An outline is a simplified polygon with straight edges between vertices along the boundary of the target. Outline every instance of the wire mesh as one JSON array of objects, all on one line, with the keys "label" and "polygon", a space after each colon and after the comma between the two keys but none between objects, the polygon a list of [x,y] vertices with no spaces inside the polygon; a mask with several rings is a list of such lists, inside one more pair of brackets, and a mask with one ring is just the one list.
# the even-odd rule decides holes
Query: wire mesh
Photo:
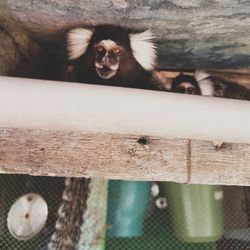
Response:
[{"label": "wire mesh", "polygon": [[[61,201],[60,199],[64,185],[64,178],[39,177],[35,177],[24,175],[0,175],[0,200],[1,208],[0,212],[1,220],[0,227],[1,225],[0,236],[0,250],[23,250],[21,249],[29,250],[43,250],[47,249],[48,241],[54,229],[55,222],[57,217],[57,210],[59,205]],[[7,218],[9,210],[12,204],[21,196],[30,192],[37,193],[41,195],[46,201],[48,206],[48,216],[47,221],[45,226],[40,233],[31,239],[26,241],[22,241],[15,238],[11,235],[8,229],[7,224]]]},{"label": "wire mesh", "polygon": [[[250,249],[250,231],[249,227],[250,223],[250,187],[233,187],[227,186],[223,187],[224,194],[223,205],[223,235],[219,236],[218,240],[203,242],[185,242],[177,237],[175,228],[176,226],[170,204],[171,198],[165,202],[165,196],[160,183],[160,193],[154,196],[150,194],[149,200],[145,211],[142,231],[140,235],[135,237],[120,237],[110,236],[107,232],[105,250],[175,250],[192,250],[246,250]],[[0,215],[0,250],[47,250],[50,238],[54,231],[56,221],[58,214],[58,209],[61,203],[63,191],[65,187],[64,178],[54,177],[36,177],[24,175],[0,175],[0,202],[1,206]],[[7,218],[10,207],[19,197],[29,192],[38,193],[45,199],[48,205],[48,218],[45,226],[40,233],[31,239],[26,241],[22,241],[15,238],[10,234],[7,225]],[[99,206],[100,194],[96,201],[96,206]],[[110,213],[115,213],[115,207],[107,212]],[[107,226],[106,231],[108,232],[110,225],[107,220]],[[82,248],[88,250],[88,247]],[[139,198],[138,202],[142,202]],[[204,217],[208,216],[204,213]],[[85,229],[83,233],[87,233]]]},{"label": "wire mesh", "polygon": [[[223,206],[223,214],[218,214],[224,218],[221,222],[218,216],[214,223],[215,232],[222,221],[222,235],[217,235],[218,240],[208,240],[205,242],[192,242],[192,238],[189,242],[179,238],[175,229],[176,227],[180,232],[185,226],[185,220],[182,222],[174,219],[174,213],[169,203],[174,200],[168,196],[167,205],[165,207],[164,197],[160,197],[163,195],[167,196],[162,193],[162,187],[158,197],[152,198],[149,204],[147,212],[145,216],[143,233],[138,237],[106,237],[106,249],[111,250],[138,250],[185,250],[216,250],[245,250],[250,249],[249,209],[250,199],[250,188],[246,187],[236,187],[224,186],[223,189],[224,193]],[[195,212],[195,206],[199,206],[198,210],[202,210],[202,206],[204,206],[205,210],[210,206],[209,201],[205,201],[205,203],[203,198],[199,203],[192,204],[193,207],[187,206],[184,208],[190,211],[181,211],[180,208],[182,205],[180,201],[174,208],[180,213],[184,213],[188,216],[197,216],[197,207]],[[200,227],[200,230],[208,225],[209,221]],[[216,192],[216,197],[223,198],[220,193]],[[204,218],[208,217],[208,214],[203,214]],[[192,223],[190,219],[188,223]],[[159,206],[160,203],[164,206]],[[179,225],[174,225],[176,223]]]}]

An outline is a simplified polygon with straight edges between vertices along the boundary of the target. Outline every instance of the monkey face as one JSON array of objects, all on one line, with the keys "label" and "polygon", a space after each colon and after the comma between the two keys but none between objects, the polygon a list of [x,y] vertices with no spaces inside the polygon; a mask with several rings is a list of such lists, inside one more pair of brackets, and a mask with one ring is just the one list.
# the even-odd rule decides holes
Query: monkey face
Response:
[{"label": "monkey face", "polygon": [[140,32],[118,26],[110,25],[99,25],[89,28],[80,28],[82,27],[71,29],[67,34],[67,43],[68,59],[74,64],[72,72],[72,77],[75,81],[92,83],[113,85],[118,86],[154,88],[155,90],[155,84],[152,83],[152,72],[155,68],[157,55],[154,41],[155,37],[150,30]]},{"label": "monkey face", "polygon": [[189,94],[193,94],[193,95],[197,94],[196,91],[195,87],[190,83],[188,82],[184,82],[180,84],[177,87],[177,91],[180,93]]},{"label": "monkey face", "polygon": [[101,78],[105,79],[109,79],[115,76],[119,67],[120,61],[120,55],[122,52],[122,47],[116,44],[114,41],[110,40],[103,40],[94,46],[95,50],[95,68],[97,73]]},{"label": "monkey face", "polygon": [[196,95],[201,95],[201,91],[198,83],[194,77],[189,75],[181,74],[180,75],[173,79],[172,88],[171,86],[171,91],[177,93],[189,94]]}]

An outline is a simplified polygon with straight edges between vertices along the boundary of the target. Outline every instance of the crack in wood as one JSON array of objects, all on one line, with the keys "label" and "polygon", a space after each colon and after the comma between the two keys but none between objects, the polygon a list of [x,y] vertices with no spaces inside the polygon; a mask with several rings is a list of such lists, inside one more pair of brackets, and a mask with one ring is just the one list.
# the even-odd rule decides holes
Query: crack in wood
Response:
[{"label": "crack in wood", "polygon": [[189,138],[187,141],[187,180],[186,184],[190,184],[191,182],[192,173],[191,158],[192,158],[191,151],[191,141]]}]

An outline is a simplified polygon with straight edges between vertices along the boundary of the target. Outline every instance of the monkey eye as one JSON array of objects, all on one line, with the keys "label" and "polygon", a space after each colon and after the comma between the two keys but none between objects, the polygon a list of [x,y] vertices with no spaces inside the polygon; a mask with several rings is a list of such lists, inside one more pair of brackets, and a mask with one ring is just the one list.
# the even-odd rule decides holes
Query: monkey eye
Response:
[{"label": "monkey eye", "polygon": [[100,53],[105,52],[105,48],[99,45],[97,46],[96,47],[96,51]]},{"label": "monkey eye", "polygon": [[185,93],[185,87],[180,86],[178,87],[179,93]]},{"label": "monkey eye", "polygon": [[112,50],[114,54],[119,54],[121,50],[117,47]]},{"label": "monkey eye", "polygon": [[194,94],[195,90],[194,87],[189,87],[187,90],[189,94]]}]

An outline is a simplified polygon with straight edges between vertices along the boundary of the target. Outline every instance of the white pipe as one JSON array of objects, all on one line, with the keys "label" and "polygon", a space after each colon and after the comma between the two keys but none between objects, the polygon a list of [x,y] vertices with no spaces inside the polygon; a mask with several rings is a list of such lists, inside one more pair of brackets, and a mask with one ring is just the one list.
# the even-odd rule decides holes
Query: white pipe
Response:
[{"label": "white pipe", "polygon": [[217,141],[250,143],[250,102],[217,98],[168,93],[163,92],[83,84],[36,80],[20,78],[0,77],[0,127],[66,130],[79,130],[89,132],[105,132],[157,136],[169,138],[178,138],[208,140]]}]

